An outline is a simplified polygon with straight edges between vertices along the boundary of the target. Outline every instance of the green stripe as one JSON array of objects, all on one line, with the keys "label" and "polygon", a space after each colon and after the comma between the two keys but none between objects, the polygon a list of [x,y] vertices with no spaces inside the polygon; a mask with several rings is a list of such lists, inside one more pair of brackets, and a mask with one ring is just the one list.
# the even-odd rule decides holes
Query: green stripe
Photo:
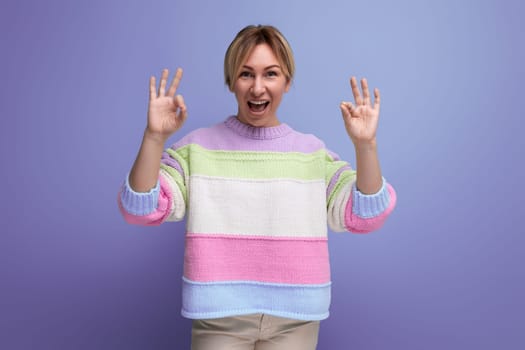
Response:
[{"label": "green stripe", "polygon": [[[350,169],[343,171],[339,176],[338,181],[328,194],[328,205],[331,200],[337,196],[340,191],[342,187],[350,181],[352,181],[355,175],[355,171]],[[328,185],[339,169],[348,165],[346,162],[340,160],[338,161],[332,161],[327,164],[326,175],[325,181]]]},{"label": "green stripe", "polygon": [[170,148],[166,149],[166,151],[173,159],[177,161],[182,168],[183,171],[186,176],[189,174],[188,171],[188,167],[189,149],[186,147],[182,147],[184,148],[181,148],[176,151]]},{"label": "green stripe", "polygon": [[165,170],[172,178],[175,182],[179,188],[182,194],[185,203],[187,203],[187,193],[184,179],[183,178],[179,172],[175,169],[162,163],[160,165],[161,169]]},{"label": "green stripe", "polygon": [[347,163],[343,161],[329,161],[326,166],[326,170],[325,179],[326,183],[328,184],[339,169],[347,165]]},{"label": "green stripe", "polygon": [[304,180],[311,180],[326,179],[327,163],[331,162],[330,156],[323,150],[308,154],[296,152],[273,152],[239,151],[208,150],[196,144],[190,144],[176,150],[168,149],[167,151],[173,158],[177,159],[188,175],[187,162],[191,156],[191,175],[200,175],[233,178],[262,179],[288,178]]},{"label": "green stripe", "polygon": [[356,174],[355,170],[344,170],[340,175],[336,184],[329,195],[328,196],[327,204],[330,205],[332,200],[337,197],[346,184],[354,180]]},{"label": "green stripe", "polygon": [[[161,168],[167,171],[171,176],[179,188],[182,194],[185,203],[188,203],[187,197],[187,193],[186,182],[182,174],[178,170],[171,167],[161,162]],[[182,169],[185,176],[188,175],[188,154],[187,149],[184,149],[179,152],[176,152],[170,148],[165,150],[172,158],[178,162]]]}]

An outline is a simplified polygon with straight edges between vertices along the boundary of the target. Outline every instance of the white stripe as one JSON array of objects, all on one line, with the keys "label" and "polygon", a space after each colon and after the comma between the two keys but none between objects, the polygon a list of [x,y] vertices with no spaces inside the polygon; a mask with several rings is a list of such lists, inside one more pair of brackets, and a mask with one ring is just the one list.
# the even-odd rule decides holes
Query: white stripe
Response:
[{"label": "white stripe", "polygon": [[326,237],[327,232],[326,217],[326,189],[324,180],[313,180],[273,179],[269,180],[247,179],[232,179],[202,176],[191,176],[189,185],[190,191],[188,214],[188,230],[193,233],[214,234],[227,234],[250,235],[280,237]]},{"label": "white stripe", "polygon": [[166,221],[179,221],[183,219],[185,214],[185,204],[184,199],[178,185],[176,183],[171,177],[168,172],[163,169],[160,169],[160,174],[166,182],[170,188],[172,194],[171,205],[171,211],[169,215],[166,219]]},{"label": "white stripe", "polygon": [[347,231],[345,224],[345,214],[346,206],[351,194],[353,182],[349,182],[341,189],[335,198],[333,198],[332,203],[330,203],[328,210],[328,224],[332,231],[337,232],[342,232]]}]

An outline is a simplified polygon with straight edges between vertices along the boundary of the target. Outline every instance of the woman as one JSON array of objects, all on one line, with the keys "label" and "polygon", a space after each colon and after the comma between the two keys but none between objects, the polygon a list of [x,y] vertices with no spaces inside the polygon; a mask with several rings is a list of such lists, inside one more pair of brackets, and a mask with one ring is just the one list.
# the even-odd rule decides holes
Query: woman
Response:
[{"label": "woman", "polygon": [[239,32],[227,50],[224,63],[225,81],[239,103],[237,114],[214,126],[193,131],[162,152],[167,138],[181,128],[187,116],[184,100],[176,91],[182,77],[182,70],[178,69],[167,91],[168,70],[163,70],[158,90],[154,76],[150,78],[150,96],[147,125],[138,155],[119,196],[119,204],[126,221],[136,224],[156,225],[164,222],[182,220],[187,213],[187,226],[183,283],[183,316],[193,319],[192,349],[288,349],[316,349],[320,320],[327,318],[330,300],[330,275],[326,222],[335,231],[369,232],[380,227],[395,206],[395,191],[382,177],[377,153],[376,136],[380,103],[379,91],[375,89],[372,103],[366,80],[361,80],[362,96],[354,77],[350,80],[355,103],[343,102],[340,107],[347,132],[355,147],[357,166],[355,172],[314,136],[303,134],[280,122],[277,111],[283,96],[289,90],[294,74],[293,54],[287,41],[277,29],[271,26],[248,26]]}]

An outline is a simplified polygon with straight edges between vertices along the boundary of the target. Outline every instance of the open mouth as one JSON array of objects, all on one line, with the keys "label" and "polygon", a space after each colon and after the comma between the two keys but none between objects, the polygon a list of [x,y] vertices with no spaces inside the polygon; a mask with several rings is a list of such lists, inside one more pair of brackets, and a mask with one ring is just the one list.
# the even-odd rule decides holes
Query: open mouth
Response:
[{"label": "open mouth", "polygon": [[251,112],[258,113],[262,112],[266,109],[269,104],[269,101],[248,101],[248,105]]}]

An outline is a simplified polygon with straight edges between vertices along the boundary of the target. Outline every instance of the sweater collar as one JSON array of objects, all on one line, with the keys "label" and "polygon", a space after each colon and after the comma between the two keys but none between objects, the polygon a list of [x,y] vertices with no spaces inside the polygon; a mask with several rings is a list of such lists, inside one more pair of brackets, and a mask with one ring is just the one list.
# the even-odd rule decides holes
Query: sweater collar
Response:
[{"label": "sweater collar", "polygon": [[272,127],[256,127],[252,126],[242,123],[234,116],[230,116],[225,122],[226,126],[241,136],[248,138],[262,140],[279,138],[289,134],[292,130],[287,124],[281,123],[280,125]]}]

